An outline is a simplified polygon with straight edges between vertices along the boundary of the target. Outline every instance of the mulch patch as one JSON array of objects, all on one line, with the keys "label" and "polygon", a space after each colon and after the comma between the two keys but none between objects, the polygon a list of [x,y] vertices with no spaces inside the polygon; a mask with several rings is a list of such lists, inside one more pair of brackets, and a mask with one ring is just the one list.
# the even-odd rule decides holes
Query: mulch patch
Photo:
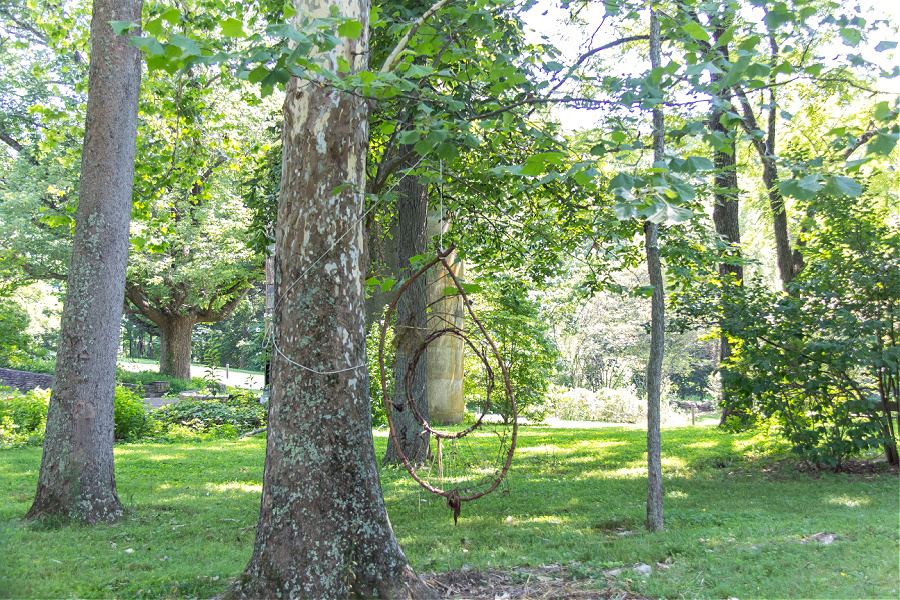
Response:
[{"label": "mulch patch", "polygon": [[441,598],[481,600],[535,600],[564,599],[587,600],[649,600],[648,597],[616,587],[616,582],[588,579],[575,581],[568,575],[566,567],[557,565],[534,567],[520,567],[504,570],[495,569],[482,571],[458,570],[439,573],[421,573],[422,580],[438,591]]},{"label": "mulch patch", "polygon": [[[823,465],[816,466],[812,463],[795,459],[783,459],[769,464],[757,465],[753,468],[739,468],[727,471],[729,475],[756,473],[760,473],[771,477],[780,478],[790,477],[792,473],[801,473],[814,478],[818,478],[824,473],[834,473],[833,469]],[[839,473],[864,476],[869,479],[876,475],[891,474],[900,477],[900,466],[890,466],[883,457],[876,459],[848,459],[843,461]]]},{"label": "mulch patch", "polygon": [[[887,474],[900,475],[900,466],[896,465],[890,465],[883,459],[872,460],[858,459],[848,459],[841,462],[841,468],[839,472],[858,475],[874,475]],[[800,463],[797,467],[798,471],[815,475],[824,471],[833,471],[828,467],[816,467],[815,465],[807,463]]]}]

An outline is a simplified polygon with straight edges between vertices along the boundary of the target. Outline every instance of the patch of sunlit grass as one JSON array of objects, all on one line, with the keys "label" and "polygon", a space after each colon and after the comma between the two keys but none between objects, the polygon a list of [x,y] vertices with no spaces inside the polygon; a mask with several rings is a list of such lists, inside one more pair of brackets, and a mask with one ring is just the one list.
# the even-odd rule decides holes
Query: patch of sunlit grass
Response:
[{"label": "patch of sunlit grass", "polygon": [[856,496],[842,495],[840,496],[831,497],[826,500],[827,503],[832,504],[840,505],[852,508],[871,505],[871,498],[866,496]]}]

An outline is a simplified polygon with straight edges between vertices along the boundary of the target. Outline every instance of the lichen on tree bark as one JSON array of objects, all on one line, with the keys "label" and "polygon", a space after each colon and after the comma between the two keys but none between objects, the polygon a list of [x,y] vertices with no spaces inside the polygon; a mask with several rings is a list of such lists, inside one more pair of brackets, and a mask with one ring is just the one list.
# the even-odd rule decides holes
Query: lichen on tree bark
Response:
[{"label": "lichen on tree bark", "polygon": [[[250,598],[435,597],[434,592],[413,573],[393,533],[384,505],[374,452],[365,353],[363,269],[366,265],[363,220],[369,106],[365,100],[314,81],[294,79],[287,84],[284,110],[282,180],[275,232],[275,267],[276,305],[273,312],[274,338],[267,447],[260,514],[253,554],[242,576],[221,597]],[[336,3],[340,15],[360,20],[364,28],[359,40],[345,39],[323,59],[332,66],[341,55],[355,72],[366,67],[369,2],[346,0]],[[296,6],[300,14],[318,14],[329,9],[300,2]]]},{"label": "lichen on tree bark", "polygon": [[115,35],[109,21],[141,21],[141,0],[93,0],[88,96],[79,193],[70,266],[41,464],[35,500],[25,517],[34,519],[49,516],[78,519],[88,523],[113,520],[122,516],[123,508],[116,491],[113,456],[115,371],[129,241],[140,74],[140,51],[128,45],[128,37]]}]

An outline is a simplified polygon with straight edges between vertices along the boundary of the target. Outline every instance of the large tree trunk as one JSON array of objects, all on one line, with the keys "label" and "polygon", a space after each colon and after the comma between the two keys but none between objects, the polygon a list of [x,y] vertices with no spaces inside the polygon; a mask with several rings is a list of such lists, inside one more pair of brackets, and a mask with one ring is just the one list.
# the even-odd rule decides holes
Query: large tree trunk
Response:
[{"label": "large tree trunk", "polygon": [[[413,574],[390,526],[382,496],[372,436],[365,348],[363,269],[366,263],[362,218],[368,131],[368,101],[312,82],[293,79],[287,84],[283,133],[283,177],[276,223],[274,332],[268,433],[260,516],[253,553],[245,571],[223,597],[265,598],[430,597],[434,592]],[[336,68],[338,56],[347,60],[353,73],[366,68],[369,4],[363,0],[343,0],[335,4],[340,15],[359,20],[364,25],[360,40],[345,40],[325,56],[325,64]],[[327,16],[329,7],[298,2],[299,15]]]},{"label": "large tree trunk", "polygon": [[[648,427],[647,439],[648,459],[648,486],[646,524],[650,532],[664,529],[661,463],[660,409],[665,313],[664,287],[658,242],[658,225],[647,221],[644,225],[646,254],[648,273],[653,290],[651,302],[650,354],[647,366]],[[665,137],[664,114],[657,104],[653,109],[654,162],[665,161],[664,143]],[[650,55],[652,68],[657,69],[661,66],[660,37],[660,25],[655,10],[651,9]]]},{"label": "large tree trunk", "polygon": [[[190,369],[191,361],[192,327],[198,323],[215,323],[229,318],[234,312],[249,290],[238,283],[223,291],[216,292],[209,299],[209,306],[205,307],[187,305],[167,306],[162,302],[150,298],[140,284],[131,283],[126,286],[125,297],[129,304],[127,310],[133,314],[138,314],[155,324],[159,330],[161,342],[160,357],[160,373],[187,380],[191,378]],[[228,298],[220,307],[214,308],[224,298]]]},{"label": "large tree trunk", "polygon": [[[426,280],[421,276],[409,287],[398,302],[395,341],[394,383],[392,420],[403,455],[413,464],[422,465],[429,456],[429,436],[408,406],[406,377],[415,352],[423,342],[426,334]],[[417,176],[408,173],[398,184],[398,261],[404,278],[411,276],[415,269],[411,268],[410,259],[414,256],[425,254],[426,245],[427,186],[422,184]],[[427,360],[423,355],[417,363],[414,372],[409,380],[411,396],[420,415],[427,420],[429,416],[429,410],[426,383]],[[401,459],[394,444],[388,444],[385,457],[387,463],[400,463]],[[409,160],[406,168],[414,167],[415,161]],[[400,147],[401,155],[412,148]]]},{"label": "large tree trunk", "polygon": [[139,88],[141,71],[139,50],[128,45],[129,36],[116,36],[108,21],[141,21],[142,0],[93,0],[88,98],[76,223],[59,342],[36,497],[25,518],[39,518],[49,515],[80,519],[88,523],[118,519],[124,511],[116,492],[113,452],[115,367],[119,340],[129,241]]},{"label": "large tree trunk", "polygon": [[156,324],[159,328],[161,336],[160,367],[160,374],[187,380],[191,380],[191,368],[192,330],[197,321],[194,316],[171,316],[156,320]]}]

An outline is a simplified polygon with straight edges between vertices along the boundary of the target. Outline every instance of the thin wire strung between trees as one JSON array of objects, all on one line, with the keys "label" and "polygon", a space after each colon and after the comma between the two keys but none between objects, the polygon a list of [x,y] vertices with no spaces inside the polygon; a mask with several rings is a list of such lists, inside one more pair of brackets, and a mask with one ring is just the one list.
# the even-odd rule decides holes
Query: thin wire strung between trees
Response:
[{"label": "thin wire strung between trees", "polygon": [[[441,251],[400,285],[386,310],[381,324],[378,355],[380,383],[392,443],[400,460],[415,481],[425,489],[445,498],[454,515],[454,523],[459,515],[462,502],[474,500],[494,491],[506,477],[514,454],[517,436],[517,409],[508,370],[497,347],[473,310],[471,301],[447,259],[456,247]],[[459,431],[441,431],[432,426],[416,405],[413,383],[417,366],[431,344],[447,335],[460,339],[480,362],[485,373],[483,405],[474,423]],[[403,296],[428,286],[414,285],[420,277],[424,277],[433,266],[443,271],[442,275],[434,278],[432,284],[441,287],[435,294],[437,298],[426,304],[428,320],[432,323],[422,341],[414,348],[402,383],[395,381],[393,385],[402,385],[405,400],[398,402],[389,386],[385,356],[386,342],[394,314]],[[420,435],[434,437],[436,442],[434,453],[429,444],[427,461],[412,461],[405,454],[394,423],[394,411],[410,410],[422,428]],[[491,410],[491,396],[496,386],[491,358],[498,364],[503,385],[505,418],[503,423],[490,422]],[[484,451],[479,443],[472,443],[464,438],[483,427],[494,428],[496,451]],[[440,304],[455,297],[461,298],[464,307],[463,318],[471,321],[471,327],[459,326],[459,318],[438,311]],[[396,323],[395,336],[402,336],[406,327],[421,328],[425,325]],[[447,441],[447,451],[442,453],[442,441]],[[452,287],[445,282],[452,281]]]}]

